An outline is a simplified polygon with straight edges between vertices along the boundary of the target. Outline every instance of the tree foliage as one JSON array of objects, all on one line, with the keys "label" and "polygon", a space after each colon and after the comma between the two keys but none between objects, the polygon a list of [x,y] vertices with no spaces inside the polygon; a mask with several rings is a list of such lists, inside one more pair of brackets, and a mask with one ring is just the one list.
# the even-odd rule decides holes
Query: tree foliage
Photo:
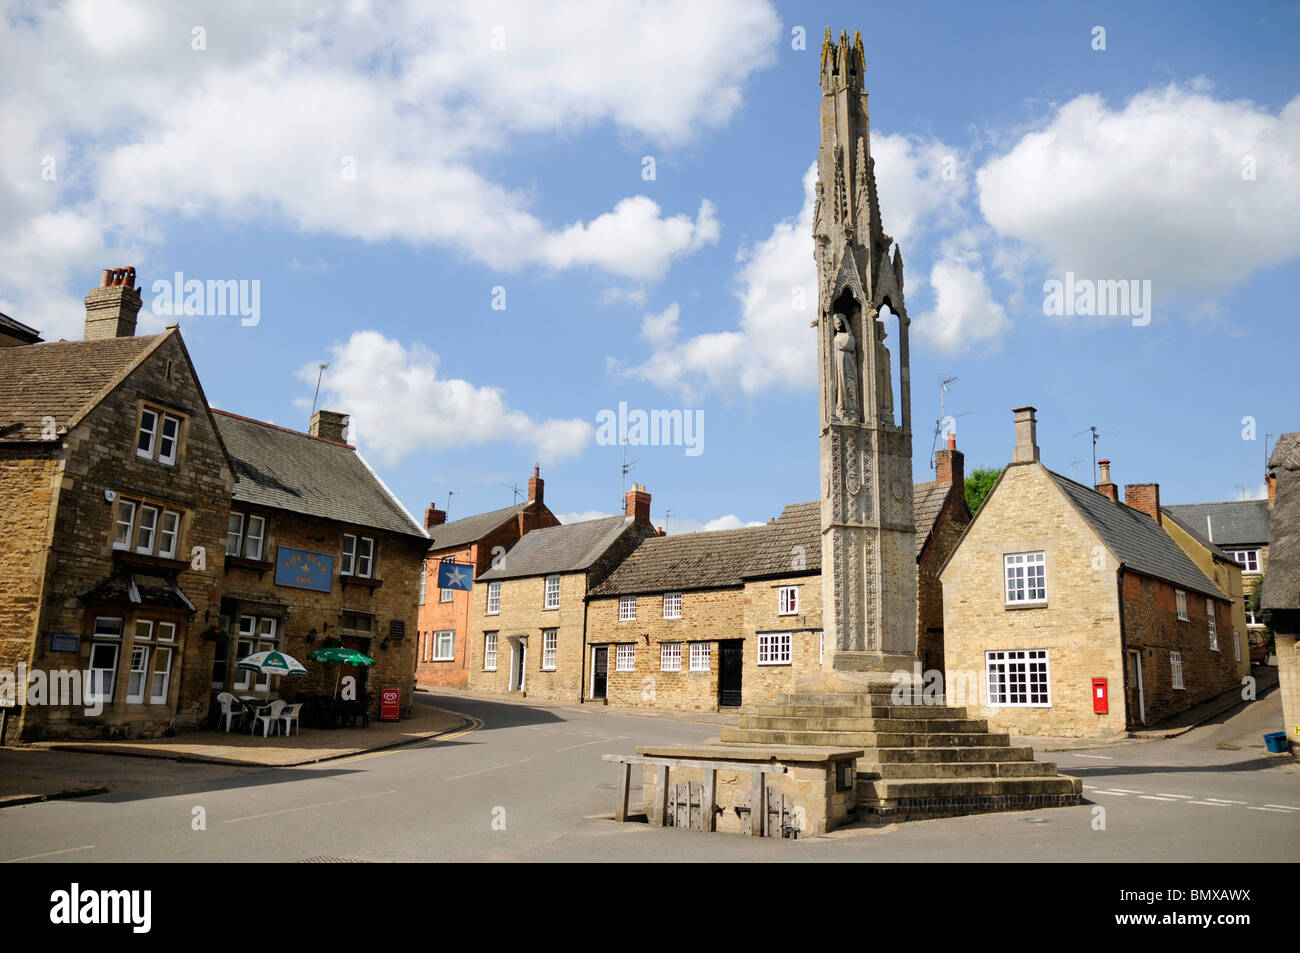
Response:
[{"label": "tree foliage", "polygon": [[965,476],[965,499],[972,515],[976,513],[988,495],[1001,472],[999,468],[978,467]]}]

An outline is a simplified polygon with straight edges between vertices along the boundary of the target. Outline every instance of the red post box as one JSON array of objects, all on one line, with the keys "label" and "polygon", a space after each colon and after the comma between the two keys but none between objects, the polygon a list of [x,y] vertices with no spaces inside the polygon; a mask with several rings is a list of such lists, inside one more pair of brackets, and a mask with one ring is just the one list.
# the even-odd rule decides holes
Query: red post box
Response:
[{"label": "red post box", "polygon": [[1092,689],[1094,708],[1094,713],[1099,714],[1108,714],[1108,699],[1107,678],[1092,678]]},{"label": "red post box", "polygon": [[381,704],[380,721],[395,721],[399,720],[399,691],[392,689],[386,689],[381,691]]}]

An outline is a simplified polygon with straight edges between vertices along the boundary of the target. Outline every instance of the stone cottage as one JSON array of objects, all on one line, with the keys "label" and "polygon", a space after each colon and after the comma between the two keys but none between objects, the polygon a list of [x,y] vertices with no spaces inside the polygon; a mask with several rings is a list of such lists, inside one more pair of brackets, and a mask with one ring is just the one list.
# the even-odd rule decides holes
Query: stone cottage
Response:
[{"label": "stone cottage", "polygon": [[[397,689],[402,710],[412,706],[417,647],[418,591],[429,538],[421,526],[391,493],[354,447],[346,442],[348,417],[340,413],[322,410],[314,413],[307,433],[216,410],[217,426],[234,462],[236,481],[225,525],[220,628],[208,685],[212,692],[274,691],[289,701],[307,694],[331,694],[340,677],[355,676],[358,699],[371,694],[371,714],[377,712],[381,690]],[[308,665],[307,678],[273,678],[238,670],[238,660],[269,648],[284,651]],[[342,644],[376,660],[373,668],[327,667],[305,661],[309,653],[327,644]]]},{"label": "stone cottage", "polygon": [[943,586],[946,696],[949,704],[981,709],[991,725],[1025,735],[1106,736],[1157,722],[1238,685],[1231,641],[1232,603],[1229,594],[1215,586],[1162,527],[1158,484],[1130,484],[1121,504],[1116,486],[1107,480],[1092,489],[1049,470],[1039,460],[1034,407],[1015,409],[1015,453],[940,573]]},{"label": "stone cottage", "polygon": [[534,530],[523,536],[499,561],[475,580],[474,589],[469,683],[472,689],[496,692],[517,692],[546,698],[580,701],[590,680],[601,675],[588,669],[589,655],[585,650],[586,598],[642,541],[657,534],[650,521],[651,493],[636,484],[624,495],[627,514]]},{"label": "stone cottage", "polygon": [[1270,458],[1269,485],[1275,504],[1268,543],[1272,554],[1272,567],[1264,583],[1261,606],[1266,622],[1274,631],[1284,723],[1277,729],[1286,731],[1290,749],[1294,753],[1300,743],[1300,654],[1296,651],[1300,640],[1300,432],[1290,432],[1279,437]]},{"label": "stone cottage", "polygon": [[[0,668],[10,675],[9,738],[150,736],[196,726],[207,716],[212,649],[201,633],[218,623],[225,527],[234,479],[232,464],[179,331],[174,325],[159,335],[134,336],[141,300],[133,269],[105,270],[100,285],[87,294],[84,341],[14,343],[0,348],[0,495],[5,500],[0,548]],[[43,693],[28,693],[28,673],[45,682]]]},{"label": "stone cottage", "polygon": [[425,515],[425,526],[430,538],[420,599],[417,685],[422,688],[467,688],[469,683],[469,642],[472,620],[473,590],[438,588],[439,566],[444,560],[472,567],[471,578],[479,576],[501,560],[512,546],[531,530],[561,525],[544,501],[544,482],[537,467],[528,482],[528,498],[521,503],[446,523],[446,512],[431,505]]}]

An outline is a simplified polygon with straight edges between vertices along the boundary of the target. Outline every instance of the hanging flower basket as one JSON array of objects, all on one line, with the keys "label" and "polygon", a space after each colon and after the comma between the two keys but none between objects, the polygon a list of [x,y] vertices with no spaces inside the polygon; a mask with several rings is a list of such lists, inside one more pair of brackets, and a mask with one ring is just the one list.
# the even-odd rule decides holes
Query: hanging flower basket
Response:
[{"label": "hanging flower basket", "polygon": [[226,637],[226,633],[217,625],[212,625],[200,633],[200,638],[206,641],[214,642]]}]

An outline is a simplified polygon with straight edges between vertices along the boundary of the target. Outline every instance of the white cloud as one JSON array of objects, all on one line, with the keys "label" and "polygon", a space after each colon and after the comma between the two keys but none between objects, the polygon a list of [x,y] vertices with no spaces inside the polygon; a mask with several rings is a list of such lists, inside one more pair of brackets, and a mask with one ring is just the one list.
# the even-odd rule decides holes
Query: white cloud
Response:
[{"label": "white cloud", "polygon": [[665,531],[672,535],[679,535],[687,533],[727,530],[765,525],[762,521],[743,522],[736,514],[727,514],[702,523],[693,520],[681,518],[674,518],[665,522]]},{"label": "white cloud", "polygon": [[678,332],[678,320],[680,313],[679,306],[675,301],[659,314],[647,314],[642,321],[641,337],[657,348],[662,348],[671,345]]},{"label": "white cloud", "polygon": [[588,510],[586,511],[555,514],[561,524],[567,524],[588,521],[613,516],[617,514],[596,510]]},{"label": "white cloud", "polygon": [[1003,306],[996,300],[985,276],[980,247],[992,243],[986,229],[967,228],[942,241],[939,259],[932,265],[929,277],[932,305],[927,311],[913,318],[912,330],[919,338],[945,354],[951,354],[981,345],[987,350],[997,350],[1002,335],[1010,328],[1011,323]]},{"label": "white cloud", "polygon": [[[1009,152],[985,164],[977,175],[980,209],[999,235],[1024,243],[1059,276],[1067,270],[1092,279],[1151,279],[1155,297],[1218,296],[1262,269],[1300,255],[1300,96],[1275,114],[1247,101],[1213,99],[1203,82],[1189,88],[1174,84],[1135,95],[1121,108],[1109,108],[1097,94],[1082,95],[1060,107],[1043,129],[1024,136]],[[1255,180],[1242,178],[1248,160],[1254,162]]]},{"label": "white cloud", "polygon": [[[373,449],[387,466],[420,449],[436,449],[502,441],[519,444],[534,450],[544,466],[581,453],[595,435],[591,423],[578,418],[536,420],[508,405],[500,388],[474,385],[467,381],[438,377],[439,356],[417,342],[408,347],[375,331],[357,331],[345,342],[333,346],[318,405],[350,415],[356,436],[368,450]],[[296,373],[301,380],[315,386],[319,366],[312,362]]]},{"label": "white cloud", "polygon": [[[522,135],[566,134],[609,122],[629,135],[672,146],[728,121],[742,103],[741,91],[752,73],[772,63],[782,26],[769,3],[721,0],[703,17],[692,1],[531,4],[523,1],[443,3],[287,2],[271,10],[253,0],[176,5],[154,0],[77,1],[60,6],[19,5],[6,11],[6,29],[0,32],[0,140],[7,146],[0,158],[0,283],[17,318],[44,321],[46,332],[71,333],[80,327],[79,309],[47,322],[43,289],[66,275],[92,276],[125,253],[147,273],[148,255],[178,216],[225,218],[353,238],[437,244],[502,269],[592,267],[641,281],[660,277],[675,258],[716,240],[720,229],[711,203],[703,199],[695,213],[663,210],[646,196],[631,196],[587,221],[549,224],[531,210],[537,196],[494,181],[481,172]],[[70,216],[55,236],[38,225],[48,215]],[[58,178],[42,179],[42,159],[56,159]],[[204,49],[193,49],[195,25],[203,27]],[[355,178],[343,178],[345,156],[354,162]]]}]

